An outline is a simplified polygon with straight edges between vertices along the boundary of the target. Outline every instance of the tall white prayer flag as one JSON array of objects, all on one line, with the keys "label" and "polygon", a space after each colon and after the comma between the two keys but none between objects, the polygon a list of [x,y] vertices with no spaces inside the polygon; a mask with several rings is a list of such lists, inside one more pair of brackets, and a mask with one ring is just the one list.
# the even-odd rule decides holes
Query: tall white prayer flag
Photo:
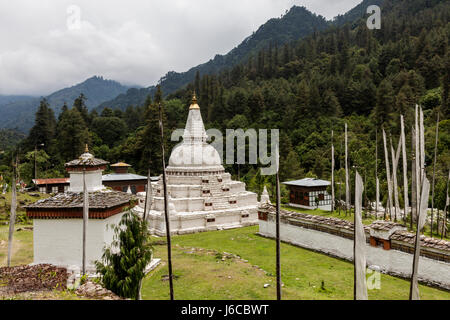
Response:
[{"label": "tall white prayer flag", "polygon": [[428,179],[424,175],[423,180],[422,192],[420,199],[420,211],[418,214],[418,219],[416,236],[414,257],[412,270],[410,292],[410,300],[420,300],[418,284],[419,256],[420,258],[420,234],[423,227],[426,221],[428,204],[430,185]]},{"label": "tall white prayer flag", "polygon": [[364,188],[361,176],[356,171],[355,182],[355,203],[354,226],[354,258],[355,288],[355,300],[368,300],[366,277],[366,259],[365,254],[366,238],[364,228],[362,221],[362,195]]},{"label": "tall white prayer flag", "polygon": [[402,148],[403,170],[403,182],[404,196],[403,194],[404,202],[404,220],[406,224],[406,218],[408,214],[408,209],[409,205],[408,198],[408,187],[407,166],[406,145],[405,137],[404,124],[404,119],[402,114],[401,117],[401,136]]},{"label": "tall white prayer flag", "polygon": [[391,216],[393,211],[392,208],[393,203],[392,198],[392,188],[391,177],[389,160],[389,156],[387,148],[386,138],[386,134],[384,128],[383,130],[383,141],[384,145],[385,161],[387,177],[388,193],[388,199],[387,206],[385,209],[385,213],[387,208],[389,208],[389,213]]}]

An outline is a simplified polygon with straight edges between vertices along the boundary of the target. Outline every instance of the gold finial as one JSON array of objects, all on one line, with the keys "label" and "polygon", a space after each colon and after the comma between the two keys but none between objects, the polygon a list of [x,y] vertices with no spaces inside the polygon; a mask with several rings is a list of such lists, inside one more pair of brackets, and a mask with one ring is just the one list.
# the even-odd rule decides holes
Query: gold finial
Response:
[{"label": "gold finial", "polygon": [[200,109],[198,104],[197,101],[196,94],[194,90],[193,94],[190,107],[189,109]]},{"label": "gold finial", "polygon": [[85,153],[89,153],[88,144],[86,144],[85,147]]}]

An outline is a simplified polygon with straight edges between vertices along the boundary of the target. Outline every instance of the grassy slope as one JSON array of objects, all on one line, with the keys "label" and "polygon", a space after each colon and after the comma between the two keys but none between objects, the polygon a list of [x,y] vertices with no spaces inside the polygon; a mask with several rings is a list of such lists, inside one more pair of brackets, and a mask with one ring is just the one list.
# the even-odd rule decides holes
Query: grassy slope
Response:
[{"label": "grassy slope", "polygon": [[[23,230],[21,231],[15,231],[13,237],[13,254],[11,259],[11,263],[13,266],[17,265],[28,264],[32,262],[33,258],[33,232],[30,230]],[[0,225],[0,267],[6,266],[7,264],[8,241],[9,225]],[[16,224],[15,229],[23,228],[26,225]]]},{"label": "grassy slope", "polygon": [[[257,236],[258,226],[245,228],[179,236],[173,237],[173,265],[174,273],[180,276],[174,283],[174,290],[176,299],[272,299],[276,298],[275,289],[275,241]],[[332,258],[324,255],[283,243],[281,247],[281,263],[284,299],[353,299],[353,267],[351,263]],[[409,281],[381,274],[381,290],[369,290],[369,299],[408,299],[409,291]],[[168,273],[166,264],[157,269],[145,280],[143,288],[143,298],[148,299],[168,299],[168,282],[160,280],[162,276]],[[186,253],[192,247],[204,248],[236,254],[249,261],[249,265],[232,262],[228,265],[212,256],[194,256]],[[450,293],[420,285],[421,299],[450,299]],[[166,246],[155,246],[155,256],[166,260]],[[254,268],[250,264],[258,266],[270,274],[253,272]],[[268,288],[262,288],[265,283],[273,284]],[[325,290],[321,290],[321,281],[324,281]]]}]

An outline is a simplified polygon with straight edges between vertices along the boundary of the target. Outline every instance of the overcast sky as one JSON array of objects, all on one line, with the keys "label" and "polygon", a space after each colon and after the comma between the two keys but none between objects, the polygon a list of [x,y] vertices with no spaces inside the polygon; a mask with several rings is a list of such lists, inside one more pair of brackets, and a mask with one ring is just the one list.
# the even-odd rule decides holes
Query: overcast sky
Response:
[{"label": "overcast sky", "polygon": [[303,5],[313,12],[330,19],[349,10],[362,0],[147,0],[129,0],[125,1],[107,0],[66,1],[62,0],[15,0],[0,2],[0,94],[46,95],[62,88],[76,84],[94,75],[100,75],[126,84],[153,85],[169,71],[183,72],[214,57],[215,54],[226,54],[270,18],[279,17],[293,5]]}]

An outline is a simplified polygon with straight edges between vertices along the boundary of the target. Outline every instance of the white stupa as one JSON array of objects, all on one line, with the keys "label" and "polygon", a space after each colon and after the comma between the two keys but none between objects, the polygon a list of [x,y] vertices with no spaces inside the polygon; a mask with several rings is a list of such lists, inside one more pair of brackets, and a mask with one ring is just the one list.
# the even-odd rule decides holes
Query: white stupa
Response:
[{"label": "white stupa", "polygon": [[[183,137],[183,142],[174,148],[169,159],[169,164],[166,170],[167,184],[169,199],[171,233],[178,234],[233,228],[258,224],[257,208],[258,204],[256,193],[246,191],[245,183],[231,180],[231,175],[227,173],[222,165],[222,160],[215,148],[207,143],[207,137],[197,100],[194,93]],[[151,208],[148,215],[149,225],[152,233],[162,235],[166,234],[164,215],[164,193],[162,175],[157,183],[152,183],[152,197]],[[134,209],[143,213],[145,192],[137,195],[141,197],[140,205]]]}]

